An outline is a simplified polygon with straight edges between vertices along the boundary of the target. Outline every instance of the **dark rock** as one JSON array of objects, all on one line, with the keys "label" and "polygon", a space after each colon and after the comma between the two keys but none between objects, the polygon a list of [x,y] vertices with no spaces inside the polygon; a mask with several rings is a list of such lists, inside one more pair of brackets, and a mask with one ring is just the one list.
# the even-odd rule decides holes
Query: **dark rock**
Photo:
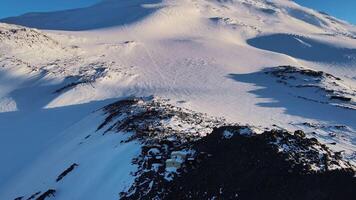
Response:
[{"label": "dark rock", "polygon": [[59,175],[56,180],[56,182],[59,182],[61,180],[68,174],[75,169],[76,166],[77,168],[78,164],[75,163],[73,164]]},{"label": "dark rock", "polygon": [[307,136],[306,135],[302,130],[296,130],[294,133],[295,136],[303,138]]},{"label": "dark rock", "polygon": [[338,100],[342,101],[349,102],[352,100],[350,97],[338,96],[331,96],[330,99],[333,100]]},{"label": "dark rock", "polygon": [[35,199],[38,200],[44,200],[48,197],[55,197],[56,190],[52,189],[50,189],[48,190],[37,198]]},{"label": "dark rock", "polygon": [[27,199],[27,200],[31,200],[35,198],[35,197],[41,193],[41,191],[39,191],[33,194],[28,198]]},{"label": "dark rock", "polygon": [[[276,149],[269,145],[268,138],[267,133],[253,137],[236,136],[229,140],[220,140],[223,129],[220,129],[197,142],[196,147],[198,151],[204,151],[215,156],[206,158],[195,168],[188,169],[187,172],[176,178],[170,183],[166,185],[167,191],[163,199],[210,199],[214,197],[218,199],[272,199],[277,200],[294,199],[298,200],[303,199],[352,199],[356,195],[356,191],[353,189],[356,185],[356,181],[353,177],[354,172],[350,169],[319,172],[312,172],[304,170],[305,161],[296,164],[292,161],[286,160],[284,155],[277,152]],[[287,136],[278,132],[273,132],[278,136]],[[304,143],[307,147],[308,140]],[[294,139],[292,135],[290,139]]]}]

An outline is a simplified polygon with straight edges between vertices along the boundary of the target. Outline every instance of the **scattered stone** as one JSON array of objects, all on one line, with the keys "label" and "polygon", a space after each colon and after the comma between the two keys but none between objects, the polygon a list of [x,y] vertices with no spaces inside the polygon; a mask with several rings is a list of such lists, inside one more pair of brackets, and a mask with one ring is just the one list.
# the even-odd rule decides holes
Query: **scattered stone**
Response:
[{"label": "scattered stone", "polygon": [[339,96],[332,96],[329,98],[333,100],[334,99],[342,101],[349,102],[353,99],[349,97]]},{"label": "scattered stone", "polygon": [[27,200],[31,200],[35,198],[37,198],[35,197],[41,193],[41,191],[39,191],[35,193],[30,196]]},{"label": "scattered stone", "polygon": [[306,135],[303,131],[299,130],[296,130],[294,133],[295,136],[303,138],[307,136]]},{"label": "scattered stone", "polygon": [[332,132],[328,134],[330,135],[328,136],[332,137],[336,137],[336,133]]},{"label": "scattered stone", "polygon": [[37,198],[35,199],[38,200],[44,200],[48,198],[49,197],[55,197],[56,190],[52,189],[50,189],[48,190],[41,195]]},{"label": "scattered stone", "polygon": [[61,180],[68,174],[75,169],[75,168],[79,165],[75,163],[73,164],[59,175],[56,180],[56,182],[59,182]]}]

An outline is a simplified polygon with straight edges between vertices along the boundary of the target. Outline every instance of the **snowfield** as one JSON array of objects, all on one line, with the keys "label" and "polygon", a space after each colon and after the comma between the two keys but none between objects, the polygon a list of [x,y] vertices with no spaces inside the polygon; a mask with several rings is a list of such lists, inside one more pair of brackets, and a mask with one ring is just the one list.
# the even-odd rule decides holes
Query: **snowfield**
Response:
[{"label": "snowfield", "polygon": [[[105,0],[93,6],[71,10],[45,13],[32,13],[0,20],[0,199],[27,199],[34,194],[33,198],[78,199],[113,199],[130,197],[129,191],[137,199],[137,181],[144,168],[133,160],[142,157],[142,148],[148,143],[137,139],[122,143],[135,134],[135,130],[121,135],[122,129],[97,129],[109,115],[103,107],[118,101],[134,97],[152,97],[159,98],[176,109],[183,108],[184,117],[192,115],[203,121],[216,120],[215,127],[229,125],[247,126],[266,131],[274,128],[291,131],[302,130],[308,139],[314,137],[332,151],[339,153],[344,166],[356,170],[356,27],[329,15],[305,8],[289,0]],[[207,135],[214,130],[194,121],[182,121],[182,116],[176,118],[169,116],[157,126],[165,130],[175,130],[177,135],[192,131],[202,132],[199,138]],[[111,115],[117,123],[136,113],[145,113],[144,109],[157,108],[143,101],[143,106],[134,107],[127,115]],[[56,178],[68,168],[68,173],[57,183]],[[156,141],[154,137],[144,141]],[[147,191],[146,197],[154,197]],[[202,148],[197,144],[196,151]]]}]

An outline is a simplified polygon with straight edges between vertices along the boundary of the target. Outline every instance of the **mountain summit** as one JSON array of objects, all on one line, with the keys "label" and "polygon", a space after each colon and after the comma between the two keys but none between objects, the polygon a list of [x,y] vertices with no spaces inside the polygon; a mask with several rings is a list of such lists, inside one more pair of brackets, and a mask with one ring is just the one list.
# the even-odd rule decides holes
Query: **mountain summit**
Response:
[{"label": "mountain summit", "polygon": [[[242,17],[245,13],[250,13],[256,17],[252,18],[264,18],[288,22],[288,19],[293,18],[314,26],[321,28],[337,30],[343,30],[347,32],[345,26],[350,28],[353,27],[324,13],[316,12],[312,10],[303,8],[292,1],[284,0],[235,0],[217,1],[199,0],[195,1],[185,0],[178,1],[172,0],[105,0],[94,5],[88,7],[63,11],[43,13],[30,13],[15,17],[11,17],[0,20],[6,23],[10,23],[43,29],[62,30],[89,30],[129,24],[136,22],[155,12],[160,8],[181,5],[193,6],[198,4],[208,6],[215,11],[219,10],[226,14],[230,11],[235,12],[240,12],[235,14]],[[208,16],[212,13],[201,13]]]}]

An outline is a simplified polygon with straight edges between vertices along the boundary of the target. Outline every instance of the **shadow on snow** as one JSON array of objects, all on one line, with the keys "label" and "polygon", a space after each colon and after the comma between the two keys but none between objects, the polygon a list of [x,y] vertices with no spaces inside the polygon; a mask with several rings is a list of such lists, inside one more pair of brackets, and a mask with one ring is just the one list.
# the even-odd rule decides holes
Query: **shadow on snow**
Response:
[{"label": "shadow on snow", "polygon": [[151,14],[159,8],[156,6],[144,6],[144,4],[154,4],[159,3],[163,0],[105,0],[101,2],[89,7],[53,12],[46,12],[30,13],[15,17],[11,17],[0,20],[0,22],[21,25],[34,28],[53,30],[57,30],[76,31],[97,29],[130,24],[135,22]]},{"label": "shadow on snow", "polygon": [[286,114],[297,116],[310,119],[319,120],[336,124],[343,124],[353,128],[354,130],[356,127],[356,112],[353,110],[345,109],[337,107],[327,104],[323,104],[316,102],[310,101],[296,97],[292,90],[293,88],[284,85],[276,82],[276,80],[269,76],[265,74],[263,69],[263,71],[246,74],[230,74],[226,76],[235,81],[239,82],[252,84],[259,88],[248,92],[257,96],[257,98],[265,99],[265,102],[258,103],[257,105],[263,107],[269,107],[284,108]]},{"label": "shadow on snow", "polygon": [[313,39],[297,35],[283,34],[272,34],[258,37],[247,40],[247,43],[252,46],[261,49],[271,51],[288,55],[292,57],[309,61],[319,62],[326,63],[337,63],[341,64],[345,63],[356,62],[356,49],[352,49],[336,47],[331,44],[324,43]]},{"label": "shadow on snow", "polygon": [[109,99],[98,101],[94,101],[86,103],[66,106],[51,108],[44,108],[59,95],[53,92],[65,84],[65,82],[57,84],[48,84],[44,79],[45,74],[39,74],[25,81],[19,88],[7,94],[7,96],[14,100],[17,106],[17,111],[5,112],[0,112],[0,163],[3,163],[0,167],[0,189],[2,184],[6,184],[6,182],[12,175],[17,173],[35,158],[39,153],[45,149],[48,142],[76,123],[88,116],[93,112],[119,99]]}]

